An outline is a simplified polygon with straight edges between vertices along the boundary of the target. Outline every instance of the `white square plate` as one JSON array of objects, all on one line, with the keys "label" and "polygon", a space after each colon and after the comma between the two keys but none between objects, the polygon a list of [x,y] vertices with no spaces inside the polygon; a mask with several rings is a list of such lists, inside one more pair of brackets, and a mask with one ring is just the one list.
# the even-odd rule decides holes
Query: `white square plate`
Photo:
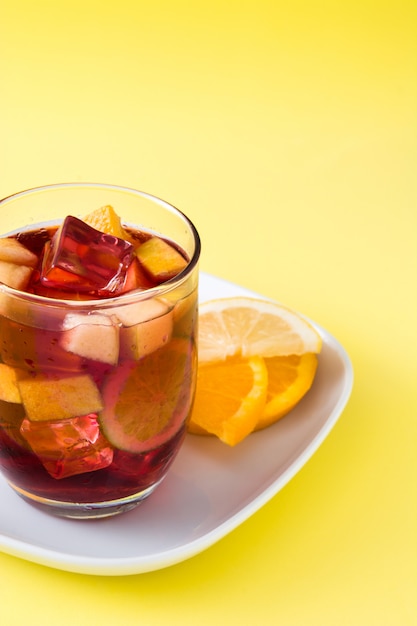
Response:
[{"label": "white square plate", "polygon": [[[274,496],[301,468],[324,441],[346,405],[352,389],[353,375],[350,361],[343,347],[323,329],[314,324],[324,340],[315,381],[310,391],[291,413],[271,427],[251,435],[233,449],[210,437],[188,436],[167,477],[151,497],[134,510],[119,516],[93,521],[80,521],[55,518],[27,504],[9,488],[4,478],[0,476],[0,550],[27,560],[68,571],[99,575],[128,575],[160,569],[192,557],[215,543],[252,515]],[[200,300],[238,295],[260,296],[243,288],[207,274],[201,274]]]}]

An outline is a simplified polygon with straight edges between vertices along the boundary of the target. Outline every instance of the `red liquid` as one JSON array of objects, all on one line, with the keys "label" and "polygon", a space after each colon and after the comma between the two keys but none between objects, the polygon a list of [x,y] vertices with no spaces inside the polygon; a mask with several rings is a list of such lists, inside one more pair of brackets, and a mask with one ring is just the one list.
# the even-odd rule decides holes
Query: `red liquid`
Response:
[{"label": "red liquid", "polygon": [[[121,345],[116,362],[106,362],[72,351],[63,340],[68,330],[57,325],[55,319],[47,320],[48,310],[37,319],[33,314],[22,324],[21,315],[12,320],[14,308],[0,310],[0,363],[22,373],[31,383],[41,381],[41,389],[47,389],[46,384],[73,378],[77,381],[89,381],[101,398],[109,395],[109,387],[116,378],[115,372],[144,367],[155,362],[157,354],[169,354],[176,345],[186,346],[181,363],[183,380],[169,424],[161,427],[162,436],[159,432],[149,437],[147,448],[136,451],[128,441],[127,449],[108,435],[109,430],[103,422],[105,411],[96,410],[69,416],[52,414],[39,420],[30,416],[30,404],[0,400],[0,469],[14,487],[23,491],[45,499],[71,503],[87,503],[110,502],[138,494],[161,480],[174,459],[185,435],[185,425],[190,411],[195,380],[196,298],[188,295],[189,304],[167,314],[167,319],[172,320],[170,332],[160,345],[149,348],[149,342],[156,340],[153,335],[144,339],[144,357],[130,350],[131,324],[122,322],[118,325]],[[66,282],[50,284],[42,278],[42,264],[56,230],[42,230],[17,236],[20,241],[39,256],[39,267],[34,271],[27,291],[69,299],[98,298],[98,292],[105,296],[112,296],[101,283],[97,289],[89,274],[80,281],[80,293],[76,288],[76,275],[72,274],[71,292]],[[124,264],[116,282],[118,293],[122,284],[129,285],[132,278],[126,259],[126,246],[118,245]],[[135,280],[144,280],[144,289],[156,284],[137,267],[134,272]],[[52,400],[40,397],[41,411],[49,409]],[[145,233],[132,233],[140,242],[149,236]],[[146,407],[137,406],[139,422]],[[60,268],[51,275],[59,278]],[[112,282],[105,273],[106,286]],[[83,400],[81,391],[77,396],[77,402]]]},{"label": "red liquid", "polygon": [[17,488],[47,499],[81,503],[104,502],[121,499],[138,493],[157,483],[165,474],[175,457],[185,434],[185,425],[178,432],[166,443],[145,453],[137,454],[115,450],[112,463],[106,468],[65,478],[58,481],[49,475],[36,455],[16,443],[0,427],[0,465],[3,473]]}]

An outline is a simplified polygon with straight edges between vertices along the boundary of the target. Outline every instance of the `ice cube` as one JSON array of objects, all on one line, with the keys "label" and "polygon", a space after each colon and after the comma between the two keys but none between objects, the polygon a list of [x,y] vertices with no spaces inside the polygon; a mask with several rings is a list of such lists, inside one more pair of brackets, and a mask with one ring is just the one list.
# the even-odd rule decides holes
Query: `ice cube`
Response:
[{"label": "ice cube", "polygon": [[82,221],[72,216],[67,216],[50,243],[46,245],[40,278],[41,285],[71,291],[94,293],[98,296],[103,297],[116,295],[123,290],[127,270],[134,257],[134,248],[132,244],[115,236],[98,231]]},{"label": "ice cube", "polygon": [[113,459],[113,449],[100,431],[96,414],[87,415],[54,422],[32,422],[27,419],[23,420],[20,430],[21,435],[23,436],[48,472],[53,478],[60,479],[75,475],[98,470],[109,466]]}]

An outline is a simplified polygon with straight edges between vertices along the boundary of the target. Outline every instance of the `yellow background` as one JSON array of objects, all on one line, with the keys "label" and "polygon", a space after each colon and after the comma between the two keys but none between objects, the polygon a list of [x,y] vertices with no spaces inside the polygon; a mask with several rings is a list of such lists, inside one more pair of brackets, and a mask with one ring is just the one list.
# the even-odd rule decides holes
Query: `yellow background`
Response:
[{"label": "yellow background", "polygon": [[261,510],[219,543],[192,559],[158,572],[128,577],[98,577],[64,573],[0,553],[0,622],[5,625],[106,625],[367,626],[413,626],[417,625],[416,404],[416,331],[417,17],[415,0],[312,0],[110,1],[5,0],[0,7],[0,197],[36,185],[67,181],[99,181],[135,187],[172,201],[192,218],[203,237],[202,269],[265,294],[305,313],[337,337],[350,354],[356,375],[352,398],[329,438],[297,476]]}]

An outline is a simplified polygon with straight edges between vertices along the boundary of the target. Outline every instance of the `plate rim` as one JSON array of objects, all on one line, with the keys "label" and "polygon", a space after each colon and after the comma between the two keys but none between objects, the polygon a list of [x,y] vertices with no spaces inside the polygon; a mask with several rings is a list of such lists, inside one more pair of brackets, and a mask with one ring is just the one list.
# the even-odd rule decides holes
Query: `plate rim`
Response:
[{"label": "plate rim", "polygon": [[[201,536],[177,546],[147,555],[111,557],[86,556],[82,554],[74,554],[49,548],[4,534],[0,525],[0,551],[15,557],[53,568],[75,573],[107,576],[139,574],[166,568],[195,556],[218,542],[257,512],[278,493],[302,468],[318,449],[328,436],[336,424],[348,402],[353,388],[354,376],[352,363],[347,352],[337,339],[317,323],[303,315],[318,332],[329,348],[335,350],[343,365],[344,381],[342,390],[327,419],[305,448],[276,479],[235,513]],[[224,291],[234,291],[244,295],[266,299],[271,299],[246,288],[219,277],[200,271],[201,283],[221,285]],[[94,520],[85,521],[80,523],[95,524]],[[0,480],[7,482],[1,475]]]}]

